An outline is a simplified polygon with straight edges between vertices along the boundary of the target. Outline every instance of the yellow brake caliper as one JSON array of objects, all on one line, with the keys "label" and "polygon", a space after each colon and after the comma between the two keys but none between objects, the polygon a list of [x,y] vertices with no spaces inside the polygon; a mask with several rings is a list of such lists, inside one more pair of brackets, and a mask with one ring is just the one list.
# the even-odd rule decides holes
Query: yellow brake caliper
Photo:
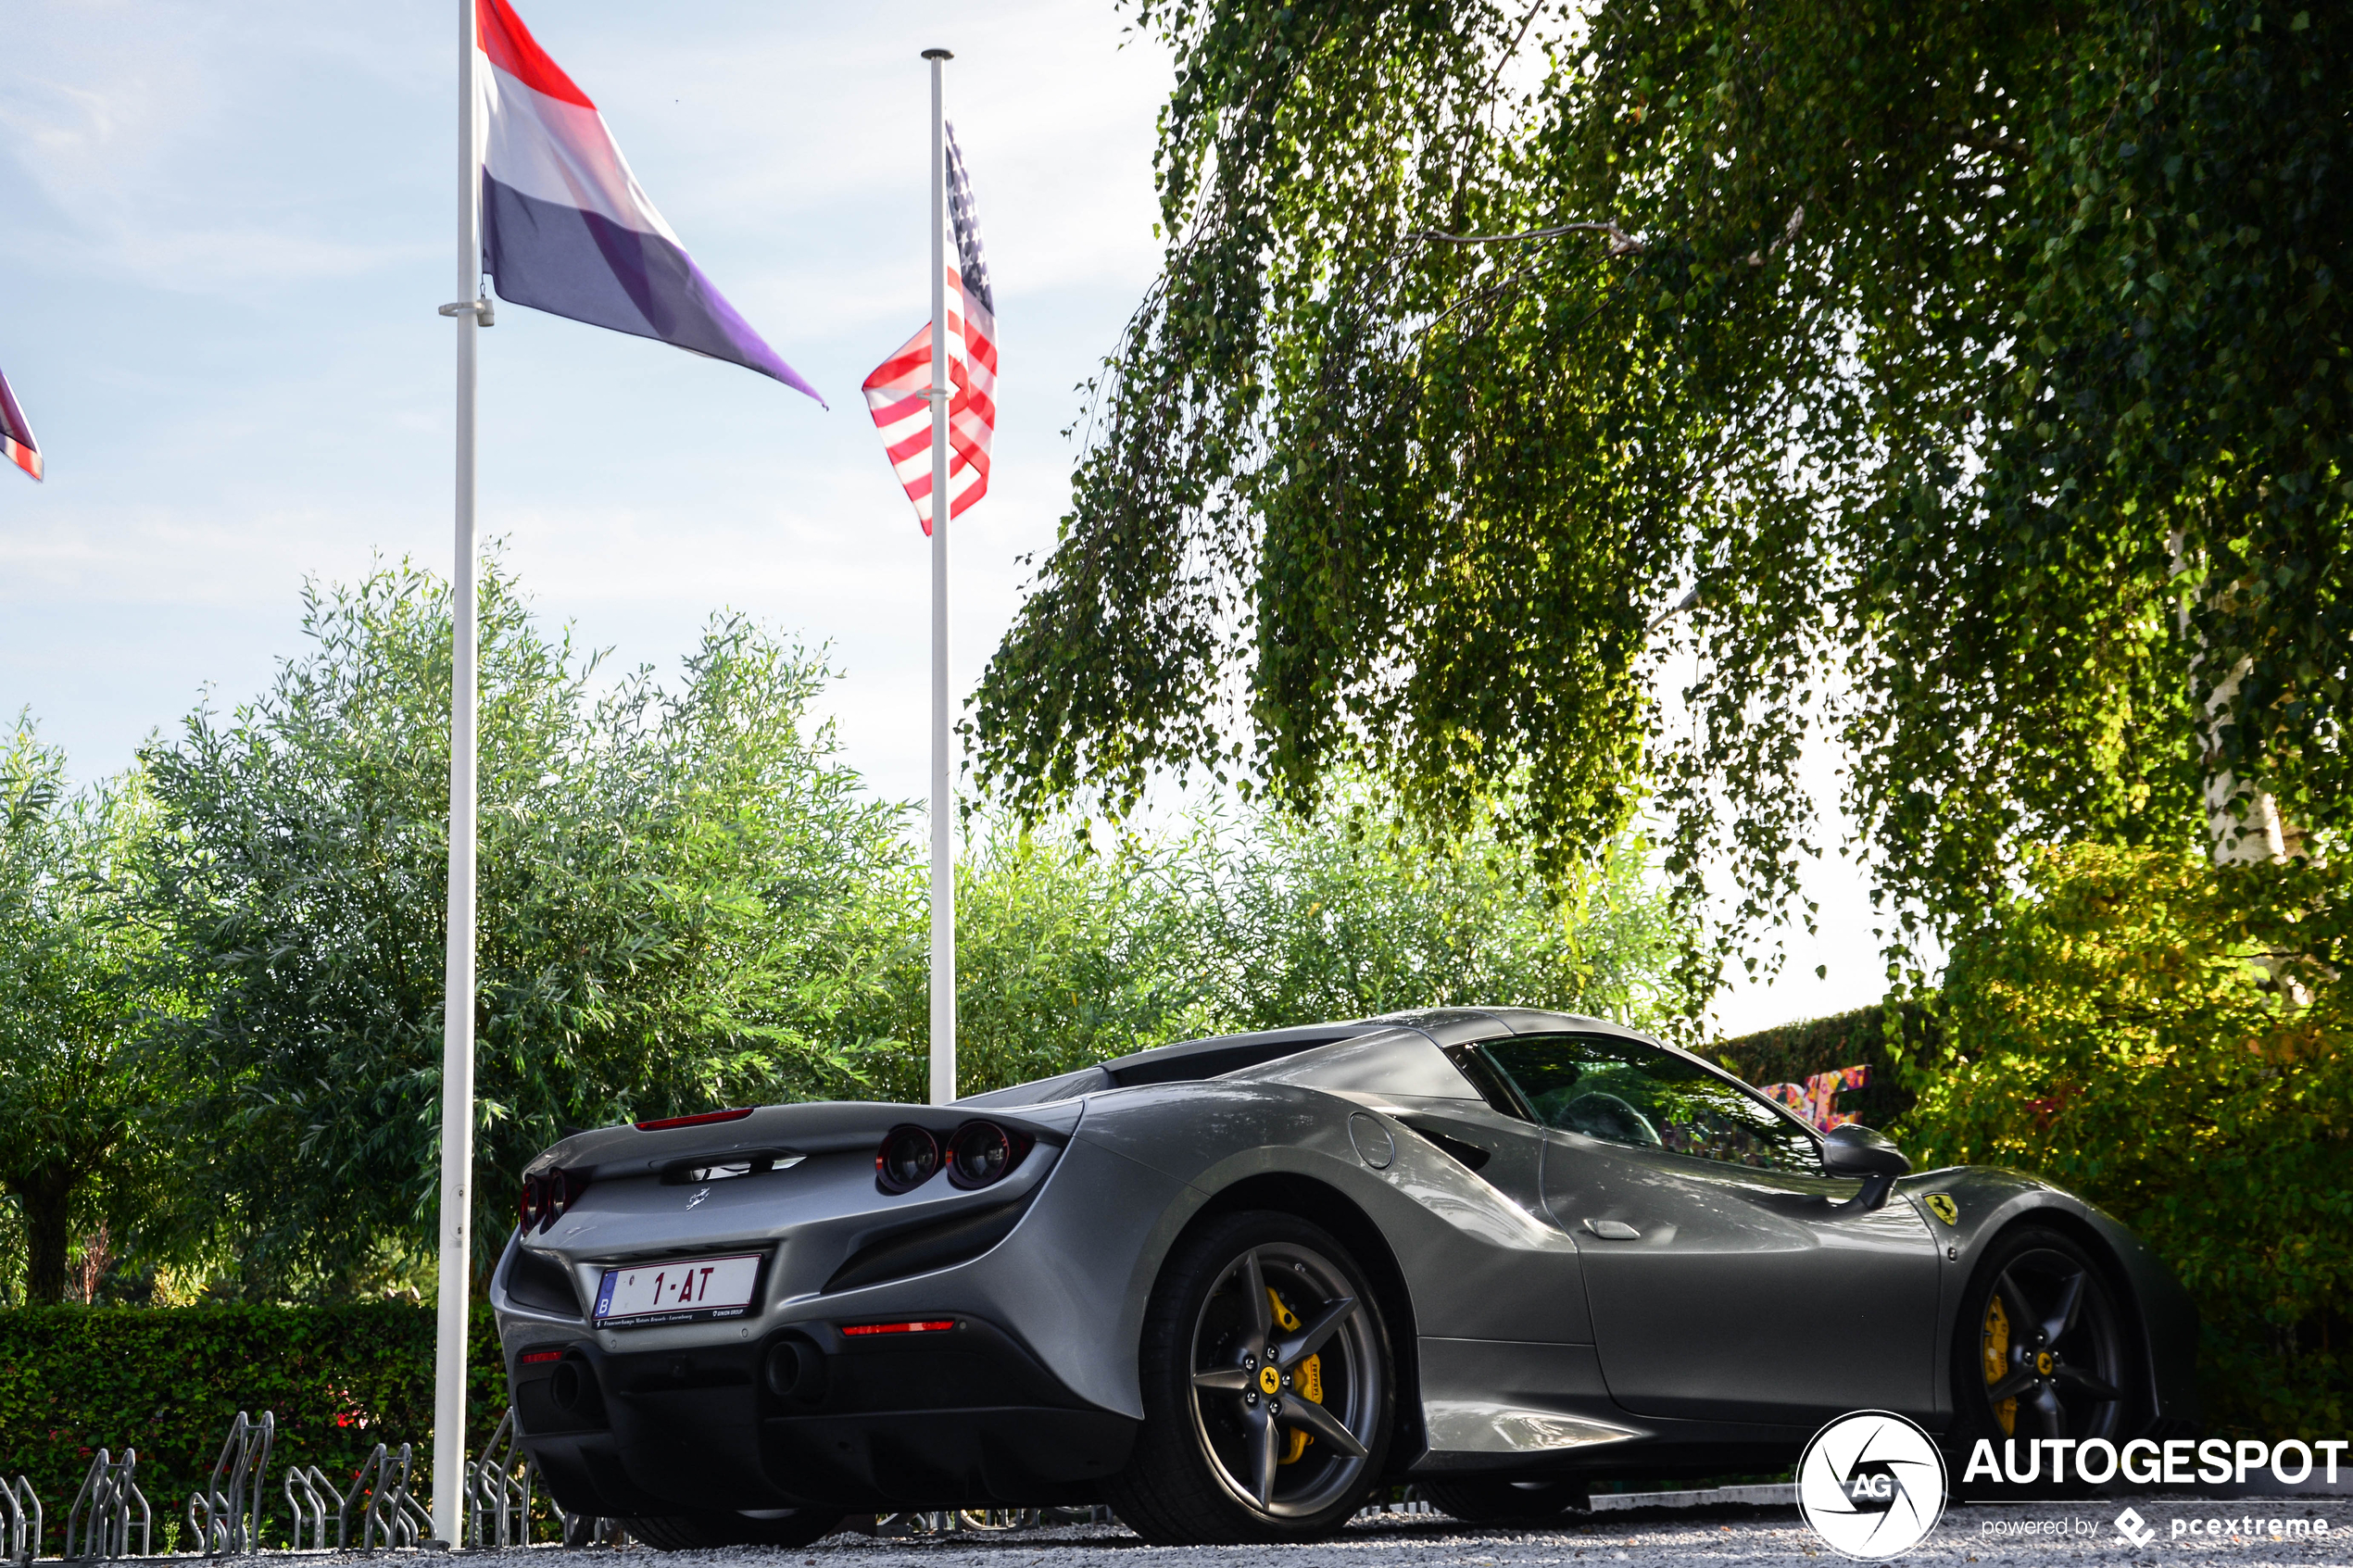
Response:
[{"label": "yellow brake caliper", "polygon": [[[2009,1323],[1997,1292],[1989,1303],[1982,1336],[1982,1364],[1984,1380],[1989,1389],[2008,1374]],[[2017,1399],[2013,1398],[1997,1402],[1993,1411],[2005,1435],[2014,1435]]]},{"label": "yellow brake caliper", "polygon": [[[1308,1357],[1300,1366],[1294,1393],[1321,1404],[1320,1355]],[[1270,1286],[1266,1291],[1277,1324],[1287,1331],[1295,1331],[1301,1327],[1301,1321]],[[1313,1438],[1309,1433],[1294,1428],[1289,1434],[1289,1446],[1279,1463],[1290,1464],[1299,1460]]]}]

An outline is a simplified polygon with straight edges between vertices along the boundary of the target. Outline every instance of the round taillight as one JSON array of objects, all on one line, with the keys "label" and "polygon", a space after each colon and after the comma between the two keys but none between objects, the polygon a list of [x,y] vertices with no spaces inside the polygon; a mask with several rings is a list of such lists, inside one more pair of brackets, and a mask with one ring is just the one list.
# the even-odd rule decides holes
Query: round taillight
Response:
[{"label": "round taillight", "polygon": [[1015,1161],[1015,1146],[1006,1131],[991,1122],[976,1121],[964,1123],[950,1136],[947,1155],[951,1183],[960,1187],[972,1188],[988,1185],[1002,1178]]},{"label": "round taillight", "polygon": [[547,1229],[577,1203],[588,1184],[585,1175],[576,1172],[553,1171],[523,1178],[518,1207],[519,1223],[524,1231]]},{"label": "round taillight", "polygon": [[546,1213],[546,1224],[551,1225],[575,1206],[588,1185],[586,1176],[575,1171],[550,1172],[544,1179],[543,1207]]},{"label": "round taillight", "polygon": [[940,1168],[941,1153],[937,1140],[928,1129],[911,1124],[901,1124],[887,1134],[875,1155],[876,1185],[888,1193],[904,1193],[927,1181]]}]

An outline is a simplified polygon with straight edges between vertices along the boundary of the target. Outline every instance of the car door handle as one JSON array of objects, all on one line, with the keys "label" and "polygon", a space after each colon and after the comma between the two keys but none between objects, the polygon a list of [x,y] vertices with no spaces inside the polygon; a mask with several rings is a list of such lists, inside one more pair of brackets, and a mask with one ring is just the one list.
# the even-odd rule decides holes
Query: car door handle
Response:
[{"label": "car door handle", "polygon": [[1592,1235],[1604,1239],[1620,1240],[1641,1239],[1642,1233],[1637,1227],[1620,1221],[1587,1217],[1582,1223]]}]

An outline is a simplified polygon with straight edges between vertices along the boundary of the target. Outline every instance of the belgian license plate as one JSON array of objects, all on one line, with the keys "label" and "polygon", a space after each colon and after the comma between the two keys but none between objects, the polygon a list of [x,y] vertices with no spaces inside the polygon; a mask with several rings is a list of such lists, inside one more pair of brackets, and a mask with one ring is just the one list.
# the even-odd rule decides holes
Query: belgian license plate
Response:
[{"label": "belgian license plate", "polygon": [[755,1253],[705,1258],[672,1260],[605,1270],[594,1309],[598,1326],[645,1326],[743,1317],[750,1311],[763,1254]]}]

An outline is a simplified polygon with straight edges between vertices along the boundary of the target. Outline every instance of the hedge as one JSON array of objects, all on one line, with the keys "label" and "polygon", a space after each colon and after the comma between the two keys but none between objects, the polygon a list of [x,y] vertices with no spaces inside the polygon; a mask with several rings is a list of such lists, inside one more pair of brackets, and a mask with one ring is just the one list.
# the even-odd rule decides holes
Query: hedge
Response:
[{"label": "hedge", "polygon": [[[275,1434],[268,1481],[267,1538],[283,1540],[288,1517],[279,1478],[289,1462],[318,1465],[340,1484],[355,1473],[376,1442],[416,1445],[416,1484],[429,1481],[434,1319],[430,1306],[381,1301],[315,1308],[219,1305],[181,1308],[30,1307],[0,1311],[0,1474],[29,1476],[49,1514],[49,1550],[57,1549],[67,1510],[98,1449],[139,1450],[138,1483],[154,1510],[156,1547],[162,1549],[166,1521],[183,1518],[186,1498],[207,1481],[234,1412],[274,1413]],[[505,1377],[489,1311],[478,1303],[472,1317],[468,1451],[479,1451],[506,1409]]]},{"label": "hedge", "polygon": [[[1869,1087],[1843,1092],[1837,1109],[1876,1130],[1891,1130],[1912,1110],[1917,1096],[1904,1085],[1898,1048],[1888,1039],[1889,1009],[1876,1004],[1854,1011],[1785,1025],[1718,1042],[1713,1052],[1718,1060],[1753,1085],[1801,1082],[1813,1075],[1863,1063],[1872,1069]],[[1923,1042],[1933,1041],[1935,1024],[1916,1003],[1902,1003],[1896,1010],[1906,1049],[1918,1060]]]}]

